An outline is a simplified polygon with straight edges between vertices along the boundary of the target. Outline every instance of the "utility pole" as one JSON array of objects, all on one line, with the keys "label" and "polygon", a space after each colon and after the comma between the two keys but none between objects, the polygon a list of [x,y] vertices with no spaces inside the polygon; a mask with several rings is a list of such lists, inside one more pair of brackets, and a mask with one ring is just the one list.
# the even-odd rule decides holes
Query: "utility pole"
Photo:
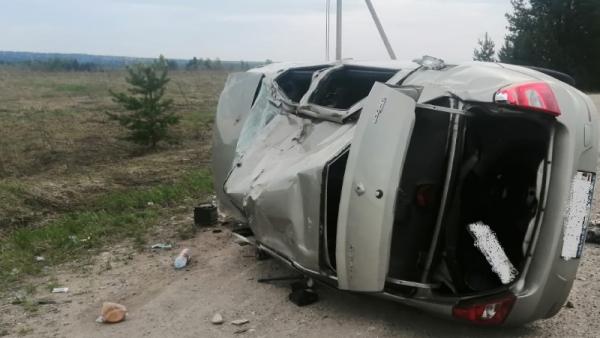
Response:
[{"label": "utility pole", "polygon": [[[374,7],[371,0],[365,0],[367,6],[381,38],[390,58],[396,61],[396,56]],[[342,58],[342,4],[343,0],[337,0],[336,17],[336,60],[341,62]],[[329,36],[330,32],[329,25],[329,16],[330,0],[326,0],[326,57],[329,61]]]},{"label": "utility pole", "polygon": [[342,61],[342,0],[337,0],[337,4],[336,25],[336,60],[340,61],[341,59]]},{"label": "utility pole", "polygon": [[396,60],[396,56],[393,50],[385,32],[377,14],[371,0],[365,0],[374,22],[378,30],[382,40],[389,55],[392,60]]},{"label": "utility pole", "polygon": [[325,24],[326,28],[325,31],[326,36],[325,40],[326,48],[326,61],[329,62],[330,60],[330,11],[331,7],[330,4],[331,0],[326,0],[326,17]]}]

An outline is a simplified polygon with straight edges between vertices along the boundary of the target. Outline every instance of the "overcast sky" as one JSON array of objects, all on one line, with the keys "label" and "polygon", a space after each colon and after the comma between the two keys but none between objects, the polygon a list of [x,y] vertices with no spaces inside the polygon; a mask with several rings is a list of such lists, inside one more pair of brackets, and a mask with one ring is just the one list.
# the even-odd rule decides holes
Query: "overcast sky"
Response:
[{"label": "overcast sky", "polygon": [[[162,54],[170,58],[219,57],[224,60],[247,60],[310,61],[323,60],[325,52],[325,0],[0,0],[0,50],[79,53],[150,57]],[[425,54],[441,57],[450,62],[470,61],[477,39],[487,31],[500,47],[506,32],[505,13],[510,10],[510,0],[372,0],[399,59],[410,60]],[[386,59],[387,55],[363,0],[344,0],[344,57],[366,60]]]}]

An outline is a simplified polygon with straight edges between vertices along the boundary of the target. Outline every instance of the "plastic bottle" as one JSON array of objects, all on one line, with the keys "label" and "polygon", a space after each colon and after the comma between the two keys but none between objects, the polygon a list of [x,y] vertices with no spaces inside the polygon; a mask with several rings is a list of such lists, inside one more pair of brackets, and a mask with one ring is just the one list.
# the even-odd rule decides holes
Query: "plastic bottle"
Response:
[{"label": "plastic bottle", "polygon": [[174,263],[174,267],[177,269],[181,269],[187,266],[189,262],[190,258],[190,251],[187,247],[180,252],[180,253],[175,259]]}]

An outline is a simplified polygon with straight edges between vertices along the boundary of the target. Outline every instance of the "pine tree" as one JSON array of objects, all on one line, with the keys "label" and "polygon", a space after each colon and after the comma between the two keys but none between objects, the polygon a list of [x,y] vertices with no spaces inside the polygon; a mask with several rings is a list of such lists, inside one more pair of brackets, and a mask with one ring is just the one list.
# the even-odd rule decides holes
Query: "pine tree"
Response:
[{"label": "pine tree", "polygon": [[175,71],[179,69],[179,64],[174,60],[168,60],[167,65],[168,65],[168,69],[171,70]]},{"label": "pine tree", "polygon": [[219,59],[221,58],[216,58],[214,63],[213,68],[217,70],[221,70],[223,69],[223,65],[221,60]]},{"label": "pine tree", "polygon": [[486,32],[483,39],[478,39],[478,48],[474,49],[473,56],[473,60],[476,61],[495,62],[495,44],[493,40],[489,36],[487,32]]},{"label": "pine tree", "polygon": [[204,68],[209,70],[213,68],[213,64],[210,58],[206,58],[204,61]]},{"label": "pine tree", "polygon": [[506,38],[503,45],[498,52],[498,59],[500,62],[509,63],[514,63],[512,57],[514,53],[513,48],[514,48],[511,42],[507,39]]},{"label": "pine tree", "polygon": [[502,62],[551,68],[574,76],[578,84],[587,89],[600,89],[600,31],[600,1],[596,0],[510,0],[513,7],[512,12],[506,15],[508,22],[508,32],[504,44],[498,53]]},{"label": "pine tree", "polygon": [[189,61],[188,62],[186,66],[186,70],[194,70],[194,71],[199,69],[199,60],[195,57],[194,57]]},{"label": "pine tree", "polygon": [[129,130],[129,134],[125,139],[141,145],[148,146],[154,150],[159,142],[168,138],[168,131],[169,127],[179,122],[179,118],[170,109],[173,103],[171,99],[164,98],[167,85],[170,80],[168,76],[168,62],[162,57],[150,65],[138,65],[127,68],[128,74],[125,81],[131,86],[126,92],[118,92],[109,91],[115,103],[119,104],[129,112],[120,114],[106,113],[111,120],[115,120],[122,126]]}]

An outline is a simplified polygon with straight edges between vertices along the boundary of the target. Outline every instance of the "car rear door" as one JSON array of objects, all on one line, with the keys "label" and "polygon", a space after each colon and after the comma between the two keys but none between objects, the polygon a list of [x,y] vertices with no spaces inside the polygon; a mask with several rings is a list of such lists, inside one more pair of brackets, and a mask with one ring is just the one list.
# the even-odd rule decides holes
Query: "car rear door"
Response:
[{"label": "car rear door", "polygon": [[366,101],[357,124],[355,135],[351,146],[343,183],[338,222],[336,249],[336,258],[338,278],[338,285],[340,289],[364,292],[377,292],[383,290],[388,269],[396,198],[404,162],[414,124],[416,103],[414,99],[402,93],[400,89],[376,82]]}]

